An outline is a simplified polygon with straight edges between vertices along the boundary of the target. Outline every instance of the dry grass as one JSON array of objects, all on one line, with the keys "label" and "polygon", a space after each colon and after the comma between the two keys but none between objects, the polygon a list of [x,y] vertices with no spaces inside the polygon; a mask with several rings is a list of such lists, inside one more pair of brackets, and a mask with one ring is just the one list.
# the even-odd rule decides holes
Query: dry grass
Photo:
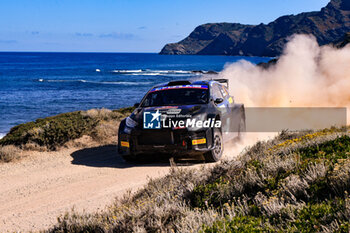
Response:
[{"label": "dry grass", "polygon": [[32,142],[29,142],[21,146],[21,149],[25,151],[34,151],[43,152],[47,151],[47,148],[45,146],[41,146],[36,143]]},{"label": "dry grass", "polygon": [[277,137],[270,141],[258,143],[244,152],[238,160],[220,162],[214,167],[195,170],[173,168],[168,176],[159,179],[151,180],[145,187],[133,195],[129,194],[117,201],[102,214],[86,215],[71,213],[61,217],[58,224],[48,232],[81,232],[85,231],[114,232],[225,232],[276,231],[297,232],[301,231],[310,232],[348,232],[350,215],[350,156],[350,134],[346,131],[334,129],[317,132],[308,131],[296,133],[283,132]]},{"label": "dry grass", "polygon": [[116,144],[118,135],[118,130],[120,122],[119,120],[111,120],[107,121],[101,121],[95,128],[91,135],[93,136],[91,137],[102,145],[105,144]]},{"label": "dry grass", "polygon": [[20,158],[22,154],[22,152],[19,148],[12,145],[8,145],[10,146],[0,146],[0,162],[9,162]]},{"label": "dry grass", "polygon": [[81,113],[83,114],[81,115],[86,116],[95,119],[99,119],[108,120],[110,119],[118,116],[118,114],[114,112],[113,111],[108,109],[103,108],[101,109],[91,109]]},{"label": "dry grass", "polygon": [[78,147],[95,146],[111,144],[117,144],[117,139],[118,129],[120,121],[132,112],[134,108],[126,108],[117,110],[101,109],[93,109],[86,111],[81,111],[61,114],[56,116],[45,118],[19,125],[11,129],[9,133],[4,138],[0,139],[0,146],[8,146],[12,145],[20,148],[24,150],[35,151],[45,151],[58,150],[62,147]]}]

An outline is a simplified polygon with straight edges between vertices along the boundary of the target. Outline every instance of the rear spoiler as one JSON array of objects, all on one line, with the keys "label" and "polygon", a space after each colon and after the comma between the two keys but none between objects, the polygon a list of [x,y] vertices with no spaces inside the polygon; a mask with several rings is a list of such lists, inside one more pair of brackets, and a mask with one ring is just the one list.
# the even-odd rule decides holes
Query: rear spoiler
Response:
[{"label": "rear spoiler", "polygon": [[226,84],[227,89],[229,89],[229,80],[227,79],[214,79],[212,80],[220,83],[225,84]]}]

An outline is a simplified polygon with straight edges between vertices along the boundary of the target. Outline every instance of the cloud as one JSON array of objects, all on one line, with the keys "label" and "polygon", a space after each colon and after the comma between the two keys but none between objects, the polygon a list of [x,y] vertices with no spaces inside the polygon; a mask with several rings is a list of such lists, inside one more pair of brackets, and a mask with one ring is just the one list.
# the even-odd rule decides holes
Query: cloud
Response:
[{"label": "cloud", "polygon": [[136,35],[129,33],[110,33],[106,34],[100,34],[99,38],[109,38],[121,40],[129,40],[136,39],[137,37]]},{"label": "cloud", "polygon": [[75,36],[82,37],[91,37],[95,35],[91,33],[83,33],[77,32],[76,31]]},{"label": "cloud", "polygon": [[14,44],[19,42],[16,40],[0,40],[0,43],[9,44]]},{"label": "cloud", "polygon": [[136,29],[143,30],[148,28],[145,26],[141,26]]}]

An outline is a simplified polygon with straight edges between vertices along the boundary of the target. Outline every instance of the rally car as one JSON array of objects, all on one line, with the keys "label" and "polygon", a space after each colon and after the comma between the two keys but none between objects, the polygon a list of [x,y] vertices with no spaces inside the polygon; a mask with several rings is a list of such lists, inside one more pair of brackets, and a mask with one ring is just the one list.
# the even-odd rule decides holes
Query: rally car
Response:
[{"label": "rally car", "polygon": [[243,104],[236,104],[233,97],[228,93],[228,80],[224,79],[216,79],[218,80],[182,81],[173,81],[155,86],[149,90],[140,103],[135,104],[135,109],[132,114],[120,123],[118,135],[118,152],[126,161],[135,160],[146,154],[161,154],[173,156],[186,156],[191,157],[197,155],[202,155],[207,162],[215,162],[222,158],[224,147],[224,142],[240,137],[241,133],[245,130],[245,113]]}]

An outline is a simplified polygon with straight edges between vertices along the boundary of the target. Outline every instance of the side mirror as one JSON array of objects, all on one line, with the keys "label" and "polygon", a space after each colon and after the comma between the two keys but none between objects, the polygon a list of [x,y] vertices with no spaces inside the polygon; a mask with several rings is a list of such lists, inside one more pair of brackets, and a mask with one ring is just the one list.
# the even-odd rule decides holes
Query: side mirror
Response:
[{"label": "side mirror", "polygon": [[223,102],[224,100],[222,98],[219,98],[215,99],[214,103],[217,104],[219,104]]},{"label": "side mirror", "polygon": [[138,108],[140,105],[140,103],[135,103],[134,106],[136,108]]}]

